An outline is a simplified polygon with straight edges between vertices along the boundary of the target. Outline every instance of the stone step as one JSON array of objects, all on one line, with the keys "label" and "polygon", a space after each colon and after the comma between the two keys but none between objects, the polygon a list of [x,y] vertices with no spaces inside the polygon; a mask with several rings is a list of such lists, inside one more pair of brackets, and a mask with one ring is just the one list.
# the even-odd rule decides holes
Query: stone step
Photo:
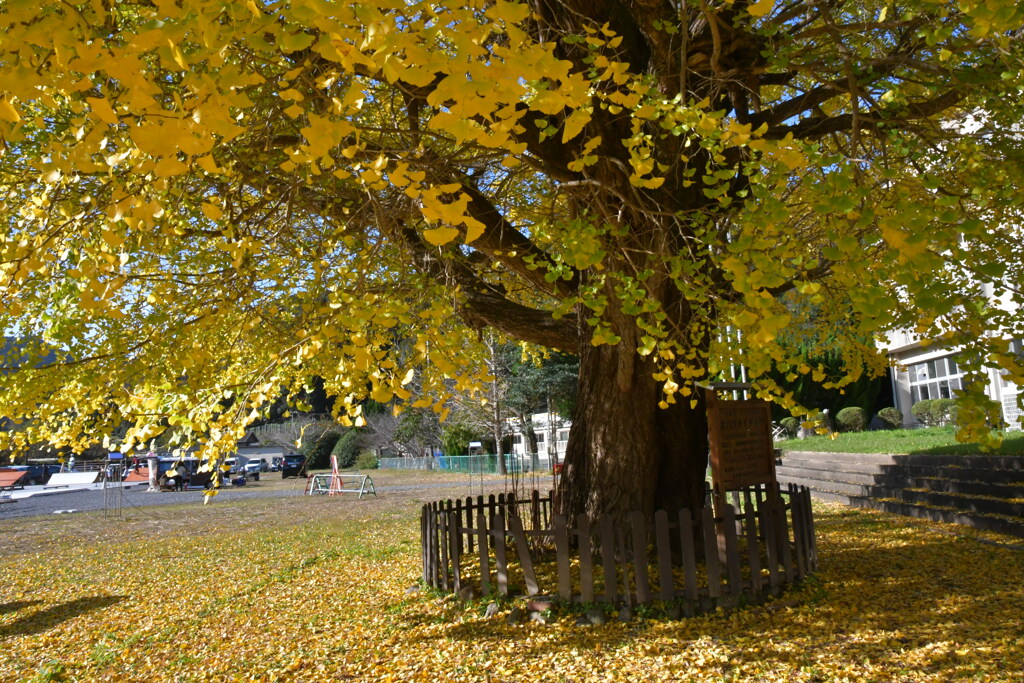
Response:
[{"label": "stone step", "polygon": [[875,509],[889,513],[947,523],[959,524],[978,529],[997,532],[1024,538],[1024,519],[1015,519],[980,513],[965,512],[960,510],[929,507],[901,501],[873,499],[865,496],[851,496],[833,492],[811,489],[812,499],[866,509]]},{"label": "stone step", "polygon": [[1002,500],[990,497],[977,497],[930,491],[903,488],[901,489],[883,489],[871,492],[871,496],[875,498],[895,498],[911,504],[953,509],[967,513],[973,513],[1024,518],[1024,504],[1007,500]]},{"label": "stone step", "polygon": [[1024,471],[1005,469],[986,469],[962,467],[946,465],[895,465],[895,466],[881,466],[881,474],[909,478],[919,478],[926,477],[960,481],[968,481],[997,484],[1024,484]]},{"label": "stone step", "polygon": [[1018,518],[1010,518],[989,514],[965,512],[960,510],[928,507],[902,501],[882,500],[865,498],[852,502],[855,506],[861,501],[863,507],[869,507],[891,513],[942,522],[965,525],[973,528],[1024,537],[1024,519]]},{"label": "stone step", "polygon": [[805,486],[813,491],[824,491],[846,495],[860,496],[866,494],[866,487],[861,484],[836,481],[810,479],[802,477],[789,477],[785,475],[779,474],[778,479],[780,484],[795,484]]},{"label": "stone step", "polygon": [[873,474],[880,472],[879,464],[875,463],[855,462],[845,460],[837,461],[831,461],[819,459],[806,459],[795,456],[785,455],[777,466],[810,470],[837,471]]},{"label": "stone step", "polygon": [[[784,456],[776,469],[791,471],[800,470],[809,477],[873,483],[861,477],[848,478],[847,474],[876,475],[875,482],[886,485],[900,479],[904,480],[928,478],[997,485],[1024,486],[1024,471],[1008,469],[985,469],[940,465],[878,465],[840,460],[827,461]],[[830,473],[825,475],[814,474],[817,472]]]},{"label": "stone step", "polygon": [[906,465],[945,466],[950,466],[980,469],[991,469],[1024,471],[1024,456],[952,455],[911,454],[895,456],[897,463]]},{"label": "stone step", "polygon": [[810,469],[786,465],[784,466],[776,466],[776,474],[780,479],[784,477],[789,481],[805,480],[812,481],[833,481],[864,485],[876,485],[880,475],[852,472],[818,469]]},{"label": "stone step", "polygon": [[896,463],[895,456],[887,454],[822,452],[816,451],[788,451],[782,453],[783,462],[788,458],[798,459],[804,461],[823,461],[828,462],[840,460],[846,463],[859,463],[883,465]]},{"label": "stone step", "polygon": [[989,471],[993,470],[1024,473],[1024,456],[951,455],[914,454],[908,455],[845,453],[794,450],[780,453],[782,460],[799,460],[805,462],[813,461],[829,463],[839,461],[846,463],[889,465],[932,468],[952,467],[959,469]]},{"label": "stone step", "polygon": [[805,485],[813,491],[820,491],[849,496],[900,500],[904,502],[918,505],[956,509],[963,512],[1011,516],[1024,518],[1024,504],[986,494],[981,497],[975,494],[960,494],[943,491],[923,490],[914,487],[908,488],[902,486],[866,485],[836,481],[810,479],[803,477],[792,478],[784,475],[779,477],[779,483]]},{"label": "stone step", "polygon": [[903,485],[907,488],[922,488],[937,492],[960,494],[964,495],[989,496],[1006,499],[1024,499],[1024,483],[1011,484],[995,483],[988,483],[973,481],[963,481],[934,477],[904,478]]}]

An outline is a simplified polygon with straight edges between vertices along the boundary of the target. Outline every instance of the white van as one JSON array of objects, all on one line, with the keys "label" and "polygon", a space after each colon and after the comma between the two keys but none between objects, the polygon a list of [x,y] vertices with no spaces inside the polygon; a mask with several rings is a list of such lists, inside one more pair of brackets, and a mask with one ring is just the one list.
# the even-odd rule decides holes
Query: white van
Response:
[{"label": "white van", "polygon": [[248,461],[248,458],[244,456],[235,456],[224,460],[224,465],[228,467],[228,474],[240,474],[245,472],[245,466]]}]

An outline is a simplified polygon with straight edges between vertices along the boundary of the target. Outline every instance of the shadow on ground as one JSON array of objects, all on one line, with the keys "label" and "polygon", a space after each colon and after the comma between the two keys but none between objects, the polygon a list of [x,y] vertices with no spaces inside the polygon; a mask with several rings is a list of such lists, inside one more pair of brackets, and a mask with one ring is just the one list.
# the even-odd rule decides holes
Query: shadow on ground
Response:
[{"label": "shadow on ground", "polygon": [[[24,616],[10,623],[0,627],[0,639],[15,636],[34,635],[48,630],[65,621],[89,612],[109,607],[125,599],[125,596],[97,596],[78,599],[52,606]],[[12,612],[36,604],[41,601],[10,602],[0,606],[0,612]]]}]

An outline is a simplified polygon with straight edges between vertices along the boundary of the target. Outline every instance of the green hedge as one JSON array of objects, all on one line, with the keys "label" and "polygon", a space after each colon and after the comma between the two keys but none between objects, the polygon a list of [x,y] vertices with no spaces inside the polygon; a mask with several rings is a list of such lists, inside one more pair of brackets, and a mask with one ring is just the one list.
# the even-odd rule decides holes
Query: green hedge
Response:
[{"label": "green hedge", "polygon": [[321,469],[330,467],[330,456],[336,444],[341,437],[341,433],[332,430],[324,433],[317,441],[304,443],[300,452],[306,456],[307,469]]}]

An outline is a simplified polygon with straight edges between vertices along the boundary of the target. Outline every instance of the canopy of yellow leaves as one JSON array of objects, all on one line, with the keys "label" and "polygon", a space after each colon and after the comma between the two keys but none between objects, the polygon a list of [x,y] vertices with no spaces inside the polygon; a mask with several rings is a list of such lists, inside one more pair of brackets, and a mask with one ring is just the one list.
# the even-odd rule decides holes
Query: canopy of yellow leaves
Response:
[{"label": "canopy of yellow leaves", "polygon": [[1024,647],[1019,618],[1024,609],[1024,555],[1014,539],[991,537],[995,543],[968,530],[826,505],[816,507],[822,570],[802,588],[765,605],[681,621],[651,619],[581,628],[569,612],[546,624],[506,624],[507,603],[496,618],[484,618],[485,601],[465,604],[451,597],[406,592],[418,580],[419,542],[415,519],[421,491],[400,499],[396,493],[365,501],[299,498],[204,507],[131,510],[124,521],[92,515],[0,523],[0,637],[3,643],[0,677],[5,680],[179,681],[184,680],[537,681],[1019,681],[1024,675]]},{"label": "canopy of yellow leaves", "polygon": [[[998,344],[1021,333],[1020,184],[1021,5],[1011,0],[955,3],[848,0],[826,6],[760,2],[677,3],[680,11],[657,14],[641,3],[609,2],[596,18],[558,2],[376,0],[362,3],[181,1],[4,2],[0,23],[0,328],[23,344],[0,371],[0,414],[23,424],[23,431],[0,433],[0,447],[41,440],[78,449],[127,422],[129,449],[170,427],[180,444],[197,443],[213,455],[228,448],[282,387],[296,393],[311,376],[323,377],[344,418],[358,421],[362,397],[411,399],[404,377],[411,368],[427,404],[474,384],[475,330],[488,325],[522,341],[577,351],[582,343],[620,345],[654,361],[666,405],[740,363],[777,401],[796,411],[793,399],[770,380],[772,373],[799,376],[825,336],[843,350],[846,372],[820,380],[839,388],[885,365],[874,341],[897,328],[971,347],[961,364],[972,387],[994,363],[1024,382],[1024,369]],[[975,391],[961,414],[982,428],[986,397]],[[812,329],[810,349],[782,336]]]}]

